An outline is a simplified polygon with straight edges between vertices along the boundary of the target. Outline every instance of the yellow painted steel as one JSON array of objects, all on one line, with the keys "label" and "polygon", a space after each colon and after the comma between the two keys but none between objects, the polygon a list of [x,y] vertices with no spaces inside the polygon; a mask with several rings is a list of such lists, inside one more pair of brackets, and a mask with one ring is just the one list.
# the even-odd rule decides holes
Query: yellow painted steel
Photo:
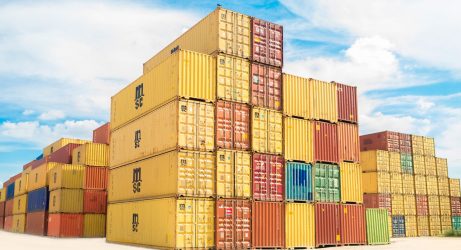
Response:
[{"label": "yellow painted steel", "polygon": [[424,153],[425,156],[435,156],[435,147],[434,138],[427,137],[423,137],[423,141]]},{"label": "yellow painted steel", "polygon": [[426,175],[429,176],[436,176],[436,168],[435,157],[431,156],[425,156],[425,165]]},{"label": "yellow painted steel", "polygon": [[430,235],[429,228],[429,217],[427,216],[417,216],[417,224],[418,236],[428,236]]},{"label": "yellow painted steel", "polygon": [[394,152],[389,152],[389,170],[390,172],[401,173],[402,168],[401,167],[401,160],[400,153]]},{"label": "yellow painted steel", "polygon": [[441,217],[440,215],[441,224],[441,228],[442,234],[443,234],[448,231],[451,231],[453,229],[452,226],[452,217],[449,215],[442,215]]},{"label": "yellow painted steel", "polygon": [[403,196],[404,202],[404,215],[416,215],[416,199],[415,195],[409,195],[407,194]]},{"label": "yellow painted steel", "polygon": [[405,227],[406,237],[416,237],[418,236],[417,225],[417,219],[415,215],[406,215],[405,218]]},{"label": "yellow painted steel", "polygon": [[442,177],[448,177],[448,168],[447,159],[445,158],[437,158],[436,156],[436,166],[437,176]]},{"label": "yellow painted steel", "polygon": [[108,194],[108,198],[109,202],[114,202],[170,196],[193,196],[210,197],[215,195],[215,155],[210,152],[205,152],[181,150],[173,150],[144,160],[121,167],[110,170]]},{"label": "yellow painted steel", "polygon": [[231,198],[251,198],[251,153],[243,151],[221,150],[217,150],[216,177],[216,194],[218,197]]},{"label": "yellow painted steel", "polygon": [[408,174],[404,173],[403,175],[402,173],[402,180],[403,194],[415,194],[415,188],[414,177],[412,174]]},{"label": "yellow painted steel", "polygon": [[424,143],[423,136],[411,135],[412,147],[413,156],[418,155],[423,156],[424,154]]},{"label": "yellow painted steel", "polygon": [[6,200],[6,188],[1,188],[0,191],[0,202],[2,202]]},{"label": "yellow painted steel", "polygon": [[440,196],[430,195],[428,197],[428,202],[429,214],[432,215],[440,215],[439,197]]},{"label": "yellow painted steel", "polygon": [[167,104],[121,128],[113,131],[111,135],[110,154],[110,164],[111,168],[121,166],[175,149],[179,148],[184,149],[206,151],[214,151],[214,106],[210,103],[187,100],[175,100]]},{"label": "yellow painted steel", "polygon": [[362,176],[362,171],[361,166],[357,163],[340,162],[340,171],[341,197],[341,201],[345,203],[348,202],[363,203],[363,199]]},{"label": "yellow painted steel", "polygon": [[29,175],[28,186],[28,191],[30,192],[37,189],[47,186],[49,182],[48,181],[48,174],[50,170],[57,166],[61,165],[63,163],[59,163],[49,162],[50,163],[45,163],[36,168],[31,171]]},{"label": "yellow painted steel", "polygon": [[413,162],[414,174],[417,175],[426,175],[425,162],[424,156],[420,155],[413,155]]},{"label": "yellow painted steel", "polygon": [[264,153],[279,154],[283,154],[283,124],[282,113],[273,110],[262,108],[256,107],[252,107],[252,120],[251,124],[252,128],[251,130],[252,134],[252,149],[257,152]]},{"label": "yellow painted steel", "polygon": [[309,203],[287,203],[285,207],[285,233],[286,237],[285,240],[287,248],[311,248],[315,247],[315,220],[314,205]]},{"label": "yellow painted steel", "polygon": [[163,61],[172,53],[179,49],[184,49],[207,54],[211,54],[219,52],[244,58],[249,58],[251,51],[251,34],[250,17],[245,15],[219,7],[218,8],[196,24],[146,62],[143,67],[144,74],[150,71],[157,65]]},{"label": "yellow painted steel", "polygon": [[334,83],[330,83],[314,79],[309,79],[309,85],[311,96],[309,97],[313,98],[313,113],[312,118],[318,120],[326,120],[334,123],[338,122],[338,108],[337,89],[337,85]]},{"label": "yellow painted steel", "polygon": [[29,175],[23,173],[21,177],[20,177],[15,181],[14,192],[14,196],[19,196],[27,193],[28,191],[28,179]]},{"label": "yellow painted steel", "polygon": [[244,103],[249,103],[250,99],[250,62],[249,60],[224,54],[218,54],[217,57],[217,98],[232,101]]},{"label": "yellow painted steel", "polygon": [[387,172],[370,172],[366,173],[362,173],[362,180],[363,192],[366,193],[391,193],[391,191],[390,174]]},{"label": "yellow painted steel", "polygon": [[391,191],[392,194],[403,194],[402,173],[392,173],[391,171],[390,175]]},{"label": "yellow painted steel", "polygon": [[418,195],[427,195],[426,177],[423,175],[416,175],[414,176],[415,194]]},{"label": "yellow painted steel", "polygon": [[43,153],[43,157],[47,156],[63,147],[71,143],[76,144],[80,144],[89,143],[92,141],[78,139],[66,138],[62,138],[58,140],[44,148]]},{"label": "yellow painted steel", "polygon": [[109,203],[107,215],[107,241],[110,242],[137,244],[159,248],[167,248],[182,249],[197,248],[208,249],[214,247],[214,217],[215,203],[212,199],[186,198],[163,198],[156,199],[110,204]]},{"label": "yellow painted steel", "polygon": [[301,119],[289,117],[284,117],[284,145],[285,159],[291,161],[303,161],[307,163],[313,162],[313,125],[312,121]]},{"label": "yellow painted steel", "polygon": [[101,167],[105,167],[109,166],[109,146],[105,144],[93,143],[87,143],[89,144],[84,144],[80,146],[73,150],[72,157],[72,164],[78,164],[90,166]]},{"label": "yellow painted steel", "polygon": [[58,189],[50,192],[49,203],[49,213],[83,213],[83,189]]},{"label": "yellow painted steel", "polygon": [[448,196],[439,196],[440,216],[441,215],[451,216],[451,204],[450,197]]},{"label": "yellow painted steel", "polygon": [[26,214],[24,213],[20,214],[17,214],[13,215],[12,221],[12,225],[11,232],[19,233],[23,233],[25,232],[26,222]]},{"label": "yellow painted steel", "polygon": [[437,177],[433,176],[426,176],[426,183],[427,191],[427,195],[439,195],[438,190],[438,184]]},{"label": "yellow painted steel", "polygon": [[389,215],[388,218],[388,223],[389,235],[391,236],[393,232],[392,218],[393,217]]},{"label": "yellow painted steel", "polygon": [[404,203],[404,196],[400,194],[393,194],[391,195],[392,213],[394,215],[403,215],[405,214]]},{"label": "yellow painted steel", "polygon": [[439,236],[442,234],[441,229],[441,219],[439,215],[430,215],[429,218],[429,228],[430,236]]},{"label": "yellow painted steel", "polygon": [[360,158],[361,162],[360,163],[364,172],[372,172],[381,171],[388,172],[389,170],[389,153],[388,151],[376,150],[373,150],[369,151],[364,151],[360,152]]},{"label": "yellow painted steel", "polygon": [[83,237],[88,238],[95,238],[93,237],[103,238],[105,237],[106,227],[106,215],[104,214],[85,214],[84,216],[83,233]]},{"label": "yellow painted steel", "polygon": [[437,178],[438,186],[438,191],[439,195],[444,196],[449,196],[450,194],[449,183],[449,179],[446,177],[439,177]]},{"label": "yellow painted steel", "polygon": [[206,101],[214,101],[216,98],[216,58],[211,56],[195,52],[182,50],[170,56],[151,71],[143,75],[112,97],[111,108],[111,131],[116,130],[129,122],[134,120],[179,97],[189,98],[193,98]]},{"label": "yellow painted steel", "polygon": [[67,164],[61,164],[50,170],[48,174],[49,186],[50,191],[62,188],[73,189],[83,189],[83,185],[85,173],[85,165]]},{"label": "yellow painted steel", "polygon": [[25,194],[23,195],[14,197],[13,204],[13,213],[14,215],[19,214],[23,214],[27,212],[27,204],[28,198],[27,194]]},{"label": "yellow painted steel", "polygon": [[459,197],[461,196],[460,185],[460,179],[458,179],[450,178],[449,180],[450,196],[455,197]]}]

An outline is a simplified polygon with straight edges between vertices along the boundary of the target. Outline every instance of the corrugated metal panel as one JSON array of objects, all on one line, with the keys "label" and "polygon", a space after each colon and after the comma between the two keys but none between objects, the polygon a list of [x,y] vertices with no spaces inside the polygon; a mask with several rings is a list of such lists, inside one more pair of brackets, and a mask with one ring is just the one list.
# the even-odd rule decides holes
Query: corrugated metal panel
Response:
[{"label": "corrugated metal panel", "polygon": [[448,178],[446,177],[439,177],[437,178],[438,186],[439,195],[449,196],[450,195],[449,182]]},{"label": "corrugated metal panel", "polygon": [[391,192],[393,194],[403,194],[403,193],[402,174],[398,173],[390,173]]},{"label": "corrugated metal panel", "polygon": [[340,161],[356,162],[360,162],[360,155],[359,136],[358,125],[354,124],[340,122],[338,125],[338,148],[340,157]]},{"label": "corrugated metal panel", "polygon": [[266,65],[254,63],[251,63],[251,75],[250,79],[251,83],[251,105],[263,107],[279,111],[282,111],[282,73],[280,68],[273,67]]},{"label": "corrugated metal panel", "polygon": [[448,196],[439,196],[440,214],[443,215],[451,216],[451,206],[450,197]]},{"label": "corrugated metal panel", "polygon": [[[72,152],[77,148],[81,146],[81,144],[78,144],[70,143],[65,146],[54,152],[47,157],[44,158],[36,163],[33,164],[32,169],[33,169],[44,163],[49,162],[56,162],[60,163],[71,164],[72,162]],[[37,163],[40,162],[41,160],[41,163]]]},{"label": "corrugated metal panel", "polygon": [[416,214],[419,216],[425,216],[429,215],[428,198],[426,195],[416,195]]},{"label": "corrugated metal panel", "polygon": [[216,195],[219,197],[234,198],[232,197],[247,198],[251,197],[251,155],[249,152],[241,151],[221,150],[217,150],[216,177]]},{"label": "corrugated metal panel", "polygon": [[255,107],[252,110],[252,121],[251,125],[252,127],[251,131],[252,139],[252,149],[257,152],[263,153],[282,154],[283,152],[283,124],[282,113],[267,109]]},{"label": "corrugated metal panel", "polygon": [[110,140],[110,123],[108,122],[103,125],[93,130],[93,142],[96,143],[109,144]]},{"label": "corrugated metal panel", "polygon": [[336,165],[330,164],[316,163],[314,166],[314,200],[322,202],[339,202],[341,198],[340,175],[339,167]]},{"label": "corrugated metal panel", "polygon": [[86,166],[83,187],[84,189],[93,190],[103,190],[107,189],[108,183],[109,169],[107,168]]},{"label": "corrugated metal panel", "polygon": [[428,236],[430,235],[429,228],[429,217],[427,216],[417,216],[417,224],[418,236]]},{"label": "corrugated metal panel", "polygon": [[391,172],[400,173],[402,172],[401,165],[401,160],[400,153],[394,152],[389,152],[389,171]]},{"label": "corrugated metal panel", "polygon": [[283,67],[283,26],[265,21],[254,17],[252,17],[251,20],[251,38],[252,46],[251,44],[252,52],[251,57],[253,61],[254,61],[278,67]]},{"label": "corrugated metal panel", "polygon": [[77,144],[82,144],[89,143],[92,141],[78,139],[66,138],[62,138],[45,147],[43,151],[43,157],[45,157],[56,151],[70,143]]},{"label": "corrugated metal panel", "polygon": [[83,165],[65,164],[61,164],[50,170],[48,174],[49,183],[49,187],[50,191],[62,188],[71,189],[82,189],[83,185],[85,170],[85,166]]},{"label": "corrugated metal panel", "polygon": [[411,135],[407,134],[399,133],[399,137],[400,151],[402,154],[406,154],[410,155],[412,154],[411,141]]},{"label": "corrugated metal panel", "polygon": [[238,57],[235,57],[223,54],[219,54],[217,57],[217,98],[220,99],[244,103],[250,103],[250,64],[249,60]]},{"label": "corrugated metal panel", "polygon": [[415,187],[414,178],[415,178],[413,175],[404,173],[403,175],[402,173],[402,180],[403,194],[410,194],[414,195],[415,193]]},{"label": "corrugated metal panel", "polygon": [[23,194],[25,195],[17,196],[15,197],[13,201],[13,215],[21,214],[25,214],[27,211],[27,194]]},{"label": "corrugated metal panel", "polygon": [[216,161],[214,153],[181,150],[179,151],[174,150],[163,154],[111,170],[109,180],[110,182],[108,192],[109,202],[132,200],[166,196],[199,196],[210,197],[215,195],[215,171]]},{"label": "corrugated metal panel", "polygon": [[447,159],[443,158],[437,158],[436,156],[436,166],[437,176],[442,177],[448,177],[448,168]]},{"label": "corrugated metal panel", "polygon": [[454,216],[452,217],[452,221],[453,229],[456,230],[461,230],[461,216]]},{"label": "corrugated metal panel", "polygon": [[214,217],[215,203],[212,199],[189,198],[163,198],[129,202],[109,204],[107,216],[107,241],[120,243],[137,244],[160,248],[178,248],[182,249],[189,248],[213,248],[215,245],[214,238],[215,230]]},{"label": "corrugated metal panel", "polygon": [[450,178],[449,180],[450,196],[455,197],[459,197],[461,196],[460,185],[460,179],[458,179]]},{"label": "corrugated metal panel", "polygon": [[414,174],[417,175],[426,175],[425,163],[424,156],[418,155],[413,155],[413,164]]},{"label": "corrugated metal panel", "polygon": [[427,176],[431,175],[432,176],[436,176],[437,172],[436,170],[436,166],[435,157],[431,156],[426,156],[424,157],[425,161],[425,166],[426,174]]},{"label": "corrugated metal panel", "polygon": [[404,204],[404,214],[405,216],[410,215],[415,215],[417,214],[416,205],[416,199],[415,195],[411,195],[405,194],[404,196],[403,194]]},{"label": "corrugated metal panel", "polygon": [[292,201],[313,201],[312,186],[312,165],[310,164],[295,162],[286,162],[285,175],[285,191],[286,195],[285,199]]},{"label": "corrugated metal panel", "polygon": [[423,156],[424,154],[424,143],[423,138],[422,136],[412,135],[411,134],[412,147],[412,151],[413,155],[418,155]]},{"label": "corrugated metal panel", "polygon": [[83,231],[83,237],[89,238],[90,237],[96,237],[103,238],[105,237],[106,215],[104,214],[85,214],[84,216]]},{"label": "corrugated metal panel", "polygon": [[410,154],[401,153],[401,169],[402,173],[411,174],[415,173],[414,172],[413,168],[413,164],[412,155]]},{"label": "corrugated metal panel", "polygon": [[338,142],[338,128],[336,124],[327,123],[323,122],[313,122],[314,130],[314,161],[318,162],[339,163]]},{"label": "corrugated metal panel", "polygon": [[47,235],[54,237],[81,237],[83,234],[83,214],[49,214],[48,221],[48,231]]},{"label": "corrugated metal panel", "polygon": [[269,155],[263,154],[253,154],[252,175],[253,181],[252,179],[253,186],[252,191],[254,200],[271,201],[283,201],[284,197],[284,181],[285,177],[284,162],[283,158],[280,156]]},{"label": "corrugated metal panel", "polygon": [[30,213],[38,211],[46,211],[48,210],[49,200],[49,195],[47,186],[42,188],[38,189],[28,193],[27,212],[28,213]]},{"label": "corrugated metal panel", "polygon": [[7,200],[5,203],[5,217],[8,216],[12,216],[13,214],[13,209],[14,201],[13,199],[11,200]]},{"label": "corrugated metal panel", "polygon": [[252,248],[283,248],[285,245],[285,204],[281,202],[260,202],[254,201],[252,209]]},{"label": "corrugated metal panel", "polygon": [[441,229],[441,225],[440,216],[438,215],[431,215],[430,217],[429,215],[429,220],[430,236],[439,236],[442,234]]},{"label": "corrugated metal panel", "polygon": [[343,203],[350,202],[362,203],[363,201],[362,175],[362,170],[361,166],[357,163],[353,163],[341,162],[340,165],[340,174],[341,196],[341,200]]},{"label": "corrugated metal panel", "polygon": [[12,221],[13,219],[12,225],[11,232],[22,233],[26,232],[25,231],[26,221],[26,214],[25,213],[19,214],[13,215]]},{"label": "corrugated metal panel", "polygon": [[[461,216],[461,201],[459,197],[450,197],[451,205],[451,210],[452,216]],[[1,214],[0,216],[1,218]]]},{"label": "corrugated metal panel", "polygon": [[420,195],[427,195],[426,177],[423,175],[416,175],[414,176],[415,194]]},{"label": "corrugated metal panel", "polygon": [[444,233],[453,229],[452,224],[452,217],[448,215],[442,215],[441,218],[441,227],[442,233]]},{"label": "corrugated metal panel", "polygon": [[427,137],[423,137],[424,155],[427,156],[435,156],[435,147],[434,138]]},{"label": "corrugated metal panel", "polygon": [[50,193],[49,213],[83,213],[83,190],[79,189],[58,189],[51,192]]},{"label": "corrugated metal panel", "polygon": [[16,180],[15,179],[15,183],[14,187],[15,191],[14,192],[15,196],[19,196],[27,193],[28,191],[28,174],[23,173],[21,177]]},{"label": "corrugated metal panel", "polygon": [[313,162],[313,122],[307,120],[295,118],[288,117],[284,117],[284,145],[285,159],[295,161],[303,161],[307,163]]},{"label": "corrugated metal panel", "polygon": [[365,210],[363,205],[351,204],[340,204],[341,232],[341,243],[347,245],[352,244],[356,244],[365,245],[367,242],[366,237]]},{"label": "corrugated metal panel", "polygon": [[247,249],[251,247],[251,220],[252,214],[251,212],[252,206],[251,202],[247,200],[225,199],[220,199],[216,201],[216,234],[215,238],[216,244],[216,249]]},{"label": "corrugated metal panel", "polygon": [[363,173],[362,176],[362,182],[363,192],[366,193],[382,193],[386,194],[391,193],[391,188],[390,173],[386,172],[371,172],[367,173]]},{"label": "corrugated metal panel", "polygon": [[46,211],[37,211],[39,212],[27,213],[26,218],[26,222],[25,233],[30,234],[42,236],[46,236],[48,223],[47,224],[48,218],[48,212]]},{"label": "corrugated metal panel", "polygon": [[[336,245],[341,245],[341,229],[340,225],[341,221],[340,216],[340,205],[331,203],[315,203],[315,216],[316,226],[315,230],[316,234],[316,247]],[[323,223],[317,223],[321,221]]]},{"label": "corrugated metal panel", "polygon": [[357,87],[345,85],[344,84],[336,83],[337,87],[338,110],[339,118],[340,121],[346,121],[354,123],[358,123],[358,115],[357,92]]},{"label": "corrugated metal panel", "polygon": [[401,215],[393,215],[392,218],[392,233],[393,237],[405,237],[406,235],[405,228],[406,230],[405,223],[405,217]]},{"label": "corrugated metal panel", "polygon": [[416,216],[412,215],[406,215],[405,218],[405,225],[406,237],[416,237],[418,236],[417,227],[417,221]]},{"label": "corrugated metal panel", "polygon": [[438,184],[437,177],[433,176],[426,176],[426,180],[427,194],[430,195],[439,195],[438,192]]},{"label": "corrugated metal panel", "polygon": [[315,247],[315,218],[314,205],[307,203],[287,203],[285,206],[285,218],[286,248],[311,248]]},{"label": "corrugated metal panel", "polygon": [[389,153],[388,151],[376,150],[372,150],[370,151],[364,151],[360,152],[360,163],[363,171],[366,172],[374,172],[379,171],[388,172],[389,170]]},{"label": "corrugated metal panel", "polygon": [[431,216],[434,215],[440,215],[439,197],[440,196],[429,195],[428,197],[428,201],[429,213]]},{"label": "corrugated metal panel", "polygon": [[364,203],[364,207],[367,208],[378,208],[385,209],[387,210],[389,215],[393,214],[392,213],[391,199],[391,195],[389,194],[364,194],[363,197]]},{"label": "corrugated metal panel", "polygon": [[[0,203],[0,223],[2,222],[5,216],[5,203],[7,203],[3,201],[1,202]],[[2,228],[1,226],[0,229]]]},{"label": "corrugated metal panel", "polygon": [[4,222],[4,230],[6,231],[10,231],[12,230],[13,222],[13,216],[6,216]]},{"label": "corrugated metal panel", "polygon": [[381,150],[395,152],[400,152],[400,134],[396,132],[386,131],[365,135],[360,136],[360,143],[361,151],[376,150]]},{"label": "corrugated metal panel", "polygon": [[250,149],[250,106],[244,104],[225,101],[218,101],[216,104],[216,146],[219,148],[245,150]]},{"label": "corrugated metal panel", "polygon": [[31,173],[29,175],[29,181],[28,186],[29,192],[46,186],[48,185],[48,172],[55,167],[61,165],[61,163],[48,162],[50,163],[41,164],[38,168],[32,169]]},{"label": "corrugated metal panel", "polygon": [[400,194],[393,194],[391,195],[392,213],[394,215],[403,215],[405,214],[404,203],[404,196]]},{"label": "corrugated metal panel", "polygon": [[367,241],[369,245],[373,245],[390,244],[390,238],[388,226],[388,217],[386,209],[366,209],[366,218],[367,224],[366,222],[367,232]]},{"label": "corrugated metal panel", "polygon": [[83,207],[83,213],[105,214],[106,213],[107,201],[107,193],[106,191],[94,190],[84,190]]},{"label": "corrugated metal panel", "polygon": [[195,150],[210,151],[214,150],[214,106],[210,103],[186,100],[175,100],[117,130],[112,132],[111,136],[110,153],[110,164],[112,168],[117,166],[124,165],[131,162],[147,158],[154,155],[174,149],[179,148]]},{"label": "corrugated metal panel", "polygon": [[72,156],[72,164],[78,164],[92,166],[100,166],[102,167],[109,166],[109,147],[107,144],[87,143],[89,144],[84,144],[74,150]]},{"label": "corrugated metal panel", "polygon": [[6,188],[2,188],[1,190],[0,188],[0,202],[4,202],[6,199]]},{"label": "corrugated metal panel", "polygon": [[337,84],[333,83],[329,83],[318,80],[313,79],[309,79],[309,84],[310,92],[313,103],[313,112],[312,117],[306,117],[308,118],[312,118],[316,120],[324,120],[332,122],[338,122]]},{"label": "corrugated metal panel", "polygon": [[207,54],[212,54],[216,52],[220,52],[244,58],[249,58],[251,54],[250,50],[251,36],[250,17],[242,14],[218,7],[211,13],[185,32],[179,37],[150,59],[143,65],[143,70],[144,74],[148,72],[157,65],[163,61],[172,53],[179,49],[183,49],[195,51]]}]

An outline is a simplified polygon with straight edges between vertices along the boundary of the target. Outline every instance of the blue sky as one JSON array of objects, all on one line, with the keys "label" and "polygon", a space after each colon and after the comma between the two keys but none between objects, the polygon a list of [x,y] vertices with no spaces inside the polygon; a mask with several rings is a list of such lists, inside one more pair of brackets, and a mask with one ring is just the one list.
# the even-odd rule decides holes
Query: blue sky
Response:
[{"label": "blue sky", "polygon": [[360,94],[359,106],[361,133],[367,133],[387,129],[436,137],[437,155],[449,158],[450,176],[461,177],[461,155],[459,151],[461,144],[461,59],[461,35],[458,31],[461,17],[457,12],[461,7],[461,3],[453,1],[441,4],[436,1],[375,0],[326,0],[238,1],[143,1],[0,1],[0,182],[20,171],[23,165],[40,154],[42,147],[61,137],[90,138],[92,130],[109,119],[110,97],[141,74],[143,63],[164,46],[215,8],[218,2],[225,7],[284,25],[285,47],[285,72],[331,81],[342,82],[358,86]]}]

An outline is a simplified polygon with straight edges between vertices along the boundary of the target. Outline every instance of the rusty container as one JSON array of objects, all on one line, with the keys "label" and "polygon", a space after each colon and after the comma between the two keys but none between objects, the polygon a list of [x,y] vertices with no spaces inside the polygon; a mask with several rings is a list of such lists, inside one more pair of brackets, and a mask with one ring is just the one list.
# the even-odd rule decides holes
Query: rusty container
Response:
[{"label": "rusty container", "polygon": [[27,217],[26,224],[25,233],[30,234],[42,236],[46,236],[47,234],[47,230],[48,222],[47,224],[48,218],[48,212],[46,211],[39,211],[37,212],[27,213]]},{"label": "rusty container", "polygon": [[380,208],[385,209],[387,210],[389,215],[391,215],[392,211],[391,196],[390,194],[364,194],[363,196],[363,200],[365,208]]},{"label": "rusty container", "polygon": [[247,200],[229,199],[220,199],[216,201],[215,238],[216,249],[247,249],[251,248],[251,224],[252,215],[251,211],[252,207],[251,201]]},{"label": "rusty container", "polygon": [[284,197],[284,180],[285,178],[284,161],[283,157],[279,156],[264,154],[257,153],[253,155],[253,166],[252,170],[253,172],[252,176],[253,180],[253,199],[260,201],[283,201]]},{"label": "rusty container", "polygon": [[333,203],[316,203],[315,206],[316,236],[316,247],[333,246],[337,246],[341,244],[341,225],[340,205]]},{"label": "rusty container", "polygon": [[97,128],[93,131],[93,143],[108,144],[109,144],[110,138],[110,124],[109,122]]},{"label": "rusty container", "polygon": [[216,145],[218,148],[231,149],[246,150],[250,149],[250,106],[245,104],[219,100],[216,104]]},{"label": "rusty container", "polygon": [[253,61],[278,67],[283,67],[283,26],[252,17],[251,20],[251,57],[252,61]]},{"label": "rusty container", "polygon": [[282,72],[280,68],[270,66],[256,63],[251,63],[251,73],[250,82],[251,88],[251,104],[257,106],[263,107],[279,111],[282,111]]},{"label": "rusty container", "polygon": [[94,190],[85,190],[84,193],[83,208],[83,212],[85,213],[104,214],[106,213],[107,203],[107,193],[106,191]]},{"label": "rusty container", "polygon": [[366,236],[365,209],[362,204],[340,204],[340,213],[341,237],[341,243],[344,245],[365,245],[367,242]]},{"label": "rusty container", "polygon": [[353,162],[359,162],[360,160],[359,132],[358,125],[354,124],[339,122],[338,125],[338,145],[339,155],[340,161]]},{"label": "rusty container", "polygon": [[336,124],[329,123],[316,121],[314,124],[314,161],[318,162],[339,163],[338,142],[338,128]]},{"label": "rusty container", "polygon": [[337,90],[339,121],[344,121],[354,123],[358,123],[358,112],[357,91],[357,87],[345,85],[345,84],[336,83],[337,85]]},{"label": "rusty container", "polygon": [[82,237],[83,233],[83,214],[49,214],[48,219],[48,231],[47,235],[54,237]]},{"label": "rusty container", "polygon": [[386,131],[365,135],[360,136],[360,151],[377,150],[381,150],[395,152],[400,152],[400,140],[399,133],[395,132]]},{"label": "rusty container", "polygon": [[264,202],[254,201],[252,205],[252,248],[283,248],[285,245],[285,204],[282,202]]}]

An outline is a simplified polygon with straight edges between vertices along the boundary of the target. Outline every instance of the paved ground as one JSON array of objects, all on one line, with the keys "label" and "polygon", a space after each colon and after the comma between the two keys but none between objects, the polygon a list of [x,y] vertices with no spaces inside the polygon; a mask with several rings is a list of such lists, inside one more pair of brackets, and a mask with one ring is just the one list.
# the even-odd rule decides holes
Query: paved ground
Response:
[{"label": "paved ground", "polygon": [[[112,244],[107,244],[104,239],[58,239],[54,238],[33,236],[0,231],[0,249],[28,250],[32,249],[37,250],[135,250],[144,249],[135,247]],[[329,250],[337,249],[378,250],[386,249],[395,250],[461,250],[461,238],[428,238],[412,238],[392,239],[392,243],[389,245],[377,246],[353,246],[337,248],[325,248]]]}]

